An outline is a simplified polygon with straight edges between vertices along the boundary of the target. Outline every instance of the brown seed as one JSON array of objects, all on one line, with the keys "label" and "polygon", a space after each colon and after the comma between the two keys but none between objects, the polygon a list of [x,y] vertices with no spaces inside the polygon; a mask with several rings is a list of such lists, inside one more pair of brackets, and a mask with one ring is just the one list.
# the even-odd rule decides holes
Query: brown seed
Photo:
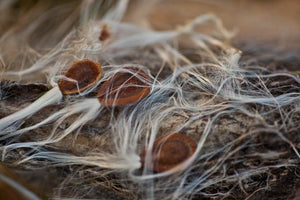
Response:
[{"label": "brown seed", "polygon": [[75,80],[73,81],[65,80],[61,80],[57,83],[60,89],[63,94],[73,94],[78,93],[78,89],[75,81],[77,81],[78,87],[79,87],[79,91],[82,91],[96,83],[101,77],[102,73],[102,69],[100,64],[89,60],[85,59],[80,61],[74,62],[70,68],[65,74],[66,77]]},{"label": "brown seed", "polygon": [[[175,133],[175,134],[164,136],[156,140],[153,145],[152,152],[152,163],[145,167],[155,172],[163,172],[175,167],[183,162],[193,155],[198,145],[189,137],[185,135],[179,133]],[[147,151],[145,148],[141,155],[141,160],[144,167],[145,163],[145,158]]]},{"label": "brown seed", "polygon": [[100,41],[104,41],[108,39],[110,37],[110,33],[106,24],[104,24],[100,33],[99,39]]},{"label": "brown seed", "polygon": [[147,96],[150,92],[150,87],[149,83],[148,83],[150,79],[148,75],[140,69],[136,68],[127,68],[131,72],[118,72],[111,78],[102,84],[100,88],[97,96],[99,101],[102,105],[109,106],[116,106],[128,104],[133,103],[139,101]]}]

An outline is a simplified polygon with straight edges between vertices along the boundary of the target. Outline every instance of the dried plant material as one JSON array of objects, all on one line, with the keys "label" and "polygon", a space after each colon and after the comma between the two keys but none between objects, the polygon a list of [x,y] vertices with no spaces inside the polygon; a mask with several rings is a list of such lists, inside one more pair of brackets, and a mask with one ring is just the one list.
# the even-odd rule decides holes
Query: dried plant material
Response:
[{"label": "dried plant material", "polygon": [[[55,182],[46,186],[49,198],[98,199],[270,199],[278,198],[292,199],[299,184],[300,103],[299,54],[294,50],[282,48],[275,41],[269,49],[264,42],[259,45],[243,34],[238,36],[246,43],[234,41],[236,31],[223,25],[223,20],[228,24],[228,20],[208,13],[198,16],[200,7],[188,7],[198,13],[186,23],[181,23],[180,17],[191,12],[177,12],[178,4],[163,3],[140,3],[128,6],[128,1],[94,1],[86,0],[80,4],[72,3],[48,11],[36,9],[44,16],[36,19],[27,11],[27,24],[18,29],[7,30],[1,38],[0,55],[1,76],[0,89],[0,150],[2,162],[13,166],[24,172],[30,181]],[[151,158],[152,151],[143,161],[140,156],[144,149],[153,149],[156,139],[171,133],[185,133],[196,143],[190,149],[183,145],[172,144],[191,156],[179,164],[156,168]],[[101,78],[89,87],[75,95],[63,95],[58,86],[60,81],[69,79],[65,74],[74,61],[84,58],[100,63],[103,70]],[[6,116],[18,111],[36,99],[30,112],[24,111],[1,125]],[[109,39],[102,41],[98,38],[105,25],[109,28]],[[63,18],[66,8],[76,8],[69,18]],[[46,170],[45,175],[33,178],[37,168]],[[57,28],[47,29],[45,19],[57,24]],[[252,2],[259,7],[275,5],[279,2],[266,3]],[[29,45],[32,33],[36,33],[34,45]],[[215,3],[221,6],[219,11],[227,9],[226,3]],[[8,5],[3,11],[13,11],[16,7]],[[158,29],[154,29],[159,22],[167,25]],[[160,13],[153,16],[151,8]],[[53,169],[54,176],[50,175],[49,169]],[[257,27],[257,21],[250,26]],[[161,160],[168,160],[165,155]],[[181,1],[180,5],[189,3]],[[243,21],[242,25],[250,25]],[[179,158],[185,157],[178,153]],[[63,20],[56,20],[60,16]]]}]

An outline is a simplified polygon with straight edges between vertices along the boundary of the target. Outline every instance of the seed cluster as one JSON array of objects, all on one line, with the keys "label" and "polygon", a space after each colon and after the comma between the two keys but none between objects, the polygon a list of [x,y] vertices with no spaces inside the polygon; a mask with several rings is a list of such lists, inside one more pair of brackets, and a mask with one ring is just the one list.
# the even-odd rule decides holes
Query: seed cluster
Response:
[{"label": "seed cluster", "polygon": [[[104,82],[100,87],[97,97],[101,105],[108,106],[118,106],[135,103],[149,95],[150,91],[150,77],[145,72],[140,69],[132,67],[126,67],[127,72],[119,72],[115,74],[109,79]],[[169,170],[184,162],[187,159],[192,156],[198,146],[192,139],[185,135],[178,133],[170,135],[172,136],[165,136],[156,140],[151,153],[153,163],[146,166],[146,168],[154,171],[155,172],[161,172]],[[77,82],[79,87],[79,92],[94,84],[99,80],[102,74],[102,70],[101,65],[95,62],[86,59],[84,60],[75,62],[67,72],[65,76]],[[76,86],[72,81],[63,80],[59,82],[59,87],[63,94],[69,94],[76,93],[78,90]],[[145,167],[147,149],[145,149],[141,155],[142,164]]]}]

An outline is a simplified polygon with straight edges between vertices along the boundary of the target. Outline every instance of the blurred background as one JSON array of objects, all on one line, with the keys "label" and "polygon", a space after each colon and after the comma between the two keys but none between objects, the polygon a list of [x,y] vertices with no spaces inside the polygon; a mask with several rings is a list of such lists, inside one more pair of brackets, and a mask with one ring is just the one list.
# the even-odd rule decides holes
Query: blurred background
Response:
[{"label": "blurred background", "polygon": [[[226,27],[233,29],[235,28],[239,31],[234,41],[243,41],[252,40],[256,42],[265,42],[275,44],[282,48],[299,48],[300,36],[300,28],[299,24],[300,14],[300,4],[298,0],[290,0],[286,1],[280,0],[225,0],[221,1],[215,0],[160,0],[146,1],[135,0],[130,2],[130,9],[135,10],[142,7],[141,12],[135,12],[133,17],[130,11],[126,13],[125,21],[138,22],[137,13],[142,16],[148,15],[149,24],[155,29],[162,30],[170,29],[191,19],[199,15],[206,13],[214,13],[222,19]],[[0,0],[0,33],[2,34],[8,30],[13,28],[25,26],[39,16],[56,9],[59,13],[44,21],[48,21],[40,28],[46,30],[49,28],[57,28],[62,20],[61,16],[65,16],[74,19],[69,21],[76,23],[75,17],[72,18],[71,15],[76,16],[80,11],[80,6],[83,1],[73,0],[63,0],[59,1],[45,0],[41,1],[37,0]],[[116,0],[106,1],[98,1],[107,7],[114,4]],[[64,25],[72,27],[74,24],[70,23]]]}]

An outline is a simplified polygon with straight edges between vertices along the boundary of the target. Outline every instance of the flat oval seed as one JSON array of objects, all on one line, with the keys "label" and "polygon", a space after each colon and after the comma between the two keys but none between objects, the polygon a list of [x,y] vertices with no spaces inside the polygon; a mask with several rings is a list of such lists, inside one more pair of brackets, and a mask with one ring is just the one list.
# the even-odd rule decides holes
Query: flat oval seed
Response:
[{"label": "flat oval seed", "polygon": [[[74,81],[64,80],[59,80],[58,85],[60,89],[63,94],[74,94],[82,91],[96,83],[101,77],[102,73],[102,69],[100,64],[87,59],[85,59],[80,61],[74,62],[70,68],[65,74],[66,77],[74,80]],[[77,85],[78,83],[79,90],[78,91]],[[74,82],[75,81],[77,81],[77,84]]]},{"label": "flat oval seed", "polygon": [[[198,145],[189,137],[180,133],[176,133],[171,135],[165,136],[158,139],[154,142],[152,150],[152,159],[153,163],[149,164],[149,166],[145,166],[150,170],[152,170],[155,172],[161,172],[169,170],[175,167],[183,162],[193,155]],[[147,151],[146,149],[141,153],[141,159],[144,167],[145,162],[145,158]]]},{"label": "flat oval seed", "polygon": [[105,41],[105,40],[109,39],[110,35],[110,33],[106,24],[104,24],[100,33],[99,40],[101,41]]},{"label": "flat oval seed", "polygon": [[133,103],[139,101],[147,96],[150,92],[150,87],[149,83],[148,83],[150,79],[148,75],[140,69],[134,68],[126,68],[133,72],[132,73],[128,72],[118,72],[111,78],[102,84],[100,88],[97,96],[99,101],[102,105],[109,106],[116,106],[128,104]]}]

